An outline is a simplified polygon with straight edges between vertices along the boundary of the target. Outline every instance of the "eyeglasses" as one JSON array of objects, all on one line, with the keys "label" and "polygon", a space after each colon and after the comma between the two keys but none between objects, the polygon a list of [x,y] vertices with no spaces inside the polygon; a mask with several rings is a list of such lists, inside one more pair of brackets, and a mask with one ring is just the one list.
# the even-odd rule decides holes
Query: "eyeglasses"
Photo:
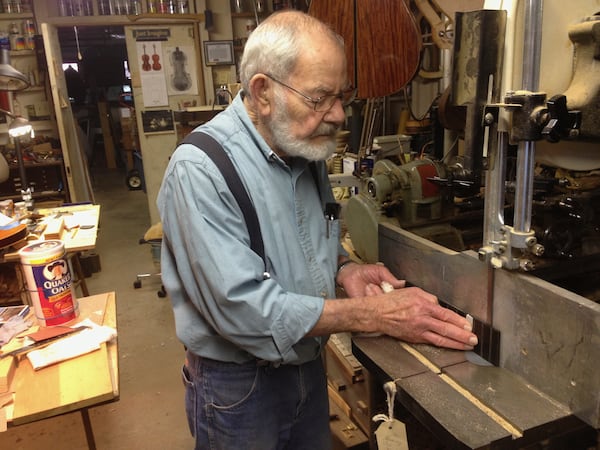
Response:
[{"label": "eyeglasses", "polygon": [[312,104],[315,112],[328,112],[333,106],[337,99],[341,101],[343,107],[349,106],[356,97],[357,90],[354,88],[349,88],[336,94],[329,94],[316,98],[307,95],[270,75],[265,73],[264,75],[279,84],[289,89],[299,95]]}]

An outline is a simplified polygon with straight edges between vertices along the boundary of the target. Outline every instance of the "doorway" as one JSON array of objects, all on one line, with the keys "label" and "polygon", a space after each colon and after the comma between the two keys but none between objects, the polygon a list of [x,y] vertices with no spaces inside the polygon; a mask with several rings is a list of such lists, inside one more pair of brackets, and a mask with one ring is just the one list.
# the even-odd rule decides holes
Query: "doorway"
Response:
[{"label": "doorway", "polygon": [[122,108],[132,108],[131,81],[123,26],[102,25],[100,26],[74,26],[57,28],[67,88],[73,114],[84,136],[85,153],[88,160],[88,165],[92,174],[95,168],[125,168],[126,160],[122,146],[122,132],[120,124],[120,112]]}]

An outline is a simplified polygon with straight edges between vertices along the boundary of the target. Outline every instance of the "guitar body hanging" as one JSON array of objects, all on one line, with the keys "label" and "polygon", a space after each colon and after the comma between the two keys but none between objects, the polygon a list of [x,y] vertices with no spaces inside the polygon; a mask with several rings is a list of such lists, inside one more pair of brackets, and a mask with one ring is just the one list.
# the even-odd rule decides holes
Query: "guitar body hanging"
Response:
[{"label": "guitar body hanging", "polygon": [[312,0],[308,13],[326,23],[345,39],[349,76],[352,83],[358,90],[358,98],[363,99],[381,97],[393,94],[399,91],[414,78],[419,66],[422,38],[414,17],[405,0],[338,0],[334,2],[322,0]]}]

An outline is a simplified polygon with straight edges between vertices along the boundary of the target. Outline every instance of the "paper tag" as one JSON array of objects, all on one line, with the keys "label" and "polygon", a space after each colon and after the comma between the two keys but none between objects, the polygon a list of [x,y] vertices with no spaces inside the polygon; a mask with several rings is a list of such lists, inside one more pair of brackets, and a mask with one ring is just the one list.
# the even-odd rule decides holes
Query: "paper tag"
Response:
[{"label": "paper tag", "polygon": [[377,444],[379,450],[409,450],[405,425],[403,422],[393,419],[394,420],[381,423],[375,432]]}]

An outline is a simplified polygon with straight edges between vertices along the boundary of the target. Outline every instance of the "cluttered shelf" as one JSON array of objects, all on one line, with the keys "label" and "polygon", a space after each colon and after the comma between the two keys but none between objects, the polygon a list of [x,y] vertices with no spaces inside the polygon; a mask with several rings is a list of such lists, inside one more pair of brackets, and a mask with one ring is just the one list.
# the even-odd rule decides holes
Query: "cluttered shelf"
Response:
[{"label": "cluttered shelf", "polygon": [[[32,192],[31,195],[32,199],[37,200],[42,200],[54,202],[64,200],[65,192],[61,190],[55,190],[47,189],[39,192]],[[12,195],[0,195],[0,202],[8,200],[13,200],[21,194],[14,194]]]},{"label": "cluttered shelf", "polygon": [[36,50],[32,49],[24,49],[20,50],[11,50],[9,53],[11,57],[11,58],[18,57],[32,56],[36,56]]},{"label": "cluttered shelf", "polygon": [[[31,197],[37,200],[55,197],[60,197],[63,201],[67,199],[67,192],[63,174],[62,161],[51,161],[39,163],[29,163],[24,165],[28,180],[28,185],[32,187]],[[19,166],[9,163],[8,168],[9,175],[7,180],[0,184],[0,202],[8,200],[18,201],[22,197],[21,190],[22,185]]]},{"label": "cluttered shelf", "polygon": [[10,13],[5,11],[5,12],[0,13],[0,20],[10,20],[29,19],[33,18],[33,13],[30,11],[24,12],[26,11],[20,12]]},{"label": "cluttered shelf", "polygon": [[[69,201],[69,196],[64,169],[64,164],[59,142],[55,139],[41,136],[21,145],[21,150],[23,157],[23,168],[26,179],[24,183],[32,188],[32,195],[34,199],[42,199],[58,198],[63,201]],[[5,178],[0,184],[0,201],[11,199],[17,202],[21,197],[21,192],[23,185],[21,170],[19,165],[16,147],[11,143],[0,147],[0,151],[7,163]]]}]

